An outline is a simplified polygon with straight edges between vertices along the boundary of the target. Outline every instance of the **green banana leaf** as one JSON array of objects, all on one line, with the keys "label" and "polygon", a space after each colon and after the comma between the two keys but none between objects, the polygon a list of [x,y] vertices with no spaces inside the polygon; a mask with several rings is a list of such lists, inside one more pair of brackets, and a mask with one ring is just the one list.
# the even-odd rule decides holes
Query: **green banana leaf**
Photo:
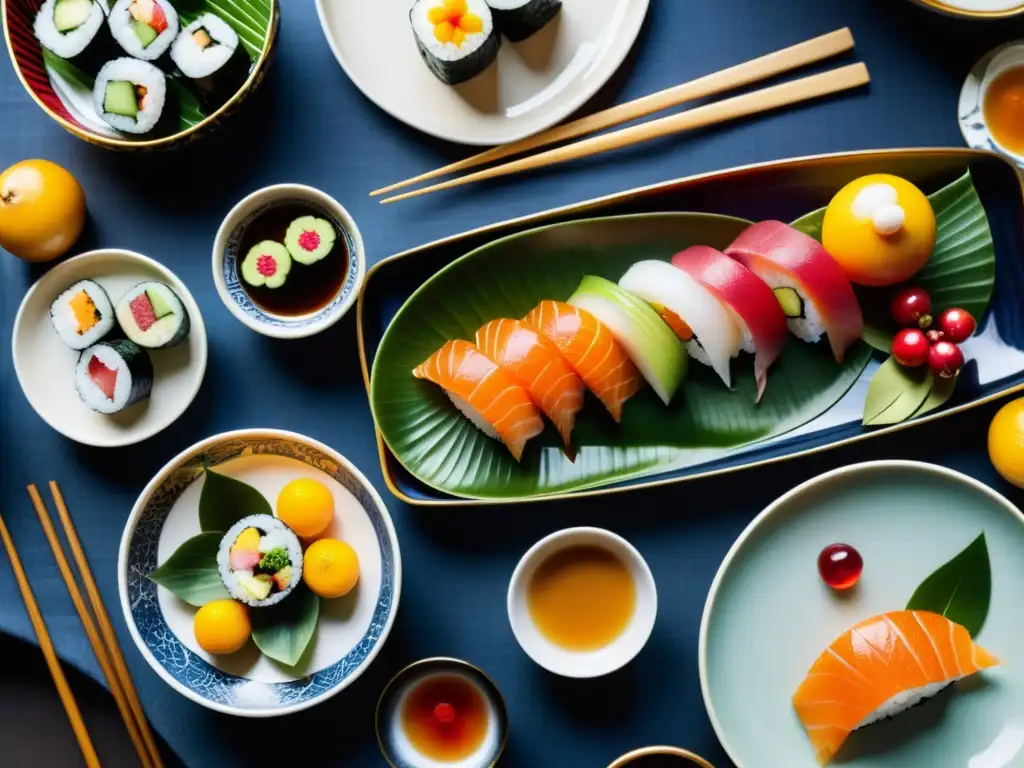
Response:
[{"label": "green banana leaf", "polygon": [[664,406],[649,387],[626,403],[622,423],[617,425],[592,397],[579,415],[573,439],[578,451],[574,463],[565,456],[553,427],[528,444],[521,464],[517,464],[502,444],[485,436],[451,404],[440,388],[412,377],[411,370],[451,338],[472,339],[480,325],[499,317],[521,318],[543,299],[566,300],[587,273],[617,281],[630,265],[642,259],[666,259],[691,244],[725,247],[751,222],[713,214],[639,214],[581,221],[541,228],[495,241],[455,261],[421,286],[399,311],[382,338],[374,360],[371,381],[371,407],[383,437],[399,461],[425,484],[453,495],[480,498],[511,499],[583,489],[714,460],[742,446],[786,433],[817,417],[841,398],[859,377],[871,357],[871,348],[860,342],[850,349],[844,365],[836,365],[826,344],[807,345],[792,339],[771,371],[763,401],[756,405],[752,355],[742,355],[733,362],[733,391],[728,390],[708,367],[692,363],[689,375],[670,406]]}]

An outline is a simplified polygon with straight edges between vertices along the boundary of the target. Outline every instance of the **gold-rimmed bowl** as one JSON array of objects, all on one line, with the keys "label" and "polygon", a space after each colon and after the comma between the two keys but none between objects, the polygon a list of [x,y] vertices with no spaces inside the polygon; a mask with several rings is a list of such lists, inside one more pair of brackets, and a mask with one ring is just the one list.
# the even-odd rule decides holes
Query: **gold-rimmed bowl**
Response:
[{"label": "gold-rimmed bowl", "polygon": [[688,750],[678,747],[663,745],[656,745],[635,749],[615,759],[607,768],[642,768],[647,763],[649,758],[670,758],[657,764],[662,765],[668,765],[677,764],[682,768],[687,765],[694,765],[703,768],[715,768],[712,764],[698,755]]},{"label": "gold-rimmed bowl", "polygon": [[[182,117],[173,132],[151,137],[133,137],[108,128],[92,110],[90,101],[86,96],[91,78],[64,68],[63,61],[44,52],[32,30],[35,17],[44,0],[0,0],[0,16],[3,20],[5,42],[15,71],[29,95],[43,111],[66,130],[81,139],[105,148],[123,151],[158,150],[177,148],[208,133],[224,121],[264,79],[274,52],[280,20],[280,0],[236,0],[232,6],[241,8],[263,31],[262,47],[250,39],[248,51],[253,57],[253,64],[245,81],[234,95],[215,109],[205,110],[196,103],[182,110]],[[216,4],[206,0],[200,4],[200,10],[217,11]],[[242,40],[257,34],[247,25]],[[53,67],[61,68],[59,75]]]},{"label": "gold-rimmed bowl", "polygon": [[971,10],[953,6],[939,0],[911,0],[916,4],[944,15],[959,18],[979,20],[991,20],[1004,19],[1024,14],[1024,2],[1009,8],[988,11],[980,10]]}]

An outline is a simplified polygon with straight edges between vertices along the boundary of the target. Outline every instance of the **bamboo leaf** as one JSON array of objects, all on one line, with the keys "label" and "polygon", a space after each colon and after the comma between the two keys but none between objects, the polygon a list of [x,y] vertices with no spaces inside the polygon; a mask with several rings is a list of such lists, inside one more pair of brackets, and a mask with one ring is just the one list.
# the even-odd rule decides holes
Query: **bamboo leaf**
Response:
[{"label": "bamboo leaf", "polygon": [[914,416],[923,405],[931,392],[933,379],[927,367],[909,368],[898,363],[894,357],[889,357],[878,369],[871,381],[866,399],[862,421],[865,426],[878,426],[899,423]]},{"label": "bamboo leaf", "polygon": [[976,636],[984,624],[989,610],[991,595],[991,574],[990,563],[984,531],[969,546],[929,576],[916,590],[907,605],[907,610],[928,611],[937,613],[966,628],[972,637]]},{"label": "bamboo leaf", "polygon": [[216,531],[209,531],[200,534],[186,541],[158,568],[147,576],[150,580],[167,589],[186,602],[196,607],[200,607],[211,601],[231,598],[221,580],[217,560],[218,549],[224,533]]},{"label": "bamboo leaf", "polygon": [[320,606],[320,598],[315,595],[303,584],[299,584],[293,592],[276,605],[251,611],[253,641],[263,654],[287,666],[295,666],[301,659],[316,629]]},{"label": "bamboo leaf", "polygon": [[936,377],[929,372],[932,382],[931,389],[927,398],[913,415],[914,419],[936,409],[947,402],[952,395],[956,387],[957,379],[953,378],[948,379]]},{"label": "bamboo leaf", "polygon": [[207,468],[199,504],[199,519],[201,531],[227,531],[241,519],[251,515],[273,515],[273,511],[268,501],[254,488],[242,482]]}]

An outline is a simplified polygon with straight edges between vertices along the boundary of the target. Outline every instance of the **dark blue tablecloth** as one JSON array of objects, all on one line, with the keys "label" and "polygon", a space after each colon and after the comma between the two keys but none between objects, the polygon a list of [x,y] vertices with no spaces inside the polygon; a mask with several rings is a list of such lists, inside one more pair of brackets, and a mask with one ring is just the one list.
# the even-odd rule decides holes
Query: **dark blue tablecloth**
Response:
[{"label": "dark blue tablecloth", "polygon": [[[211,241],[223,216],[242,195],[267,184],[294,180],[323,188],[347,206],[362,228],[371,262],[416,244],[505,218],[691,173],[793,155],[877,147],[960,145],[955,108],[962,79],[976,58],[994,44],[1024,35],[1021,23],[968,24],[935,16],[900,0],[655,0],[633,55],[587,110],[622,102],[848,24],[855,32],[858,54],[875,77],[869,91],[748,122],[658,142],[538,174],[381,208],[365,195],[369,190],[464,155],[467,150],[427,138],[381,114],[345,77],[326,45],[311,0],[285,0],[278,57],[264,87],[222,131],[196,145],[170,155],[121,155],[90,146],[66,134],[28,99],[7,61],[0,63],[0,168],[27,157],[44,157],[68,167],[85,185],[92,222],[77,250],[115,246],[141,251],[170,266],[189,286],[204,312],[210,343],[210,365],[198,400],[175,426],[138,447],[103,451],[76,445],[53,432],[32,412],[17,386],[9,354],[10,329],[20,298],[40,271],[0,254],[0,440],[2,504],[62,658],[96,676],[98,672],[24,491],[25,483],[60,480],[121,637],[139,691],[156,729],[190,766],[267,765],[270,727],[281,745],[270,753],[326,755],[338,766],[381,765],[373,732],[373,709],[382,686],[400,665],[438,653],[468,658],[491,673],[509,702],[512,732],[503,766],[599,768],[629,748],[654,743],[681,744],[727,766],[702,705],[696,665],[698,625],[708,587],[726,550],[750,519],[779,493],[825,469],[865,459],[899,457],[936,461],[969,473],[1024,501],[995,475],[985,456],[984,433],[992,407],[864,445],[728,478],[582,502],[456,511],[413,509],[387,498],[400,536],[405,565],[402,605],[389,642],[374,666],[351,688],[313,711],[265,725],[211,713],[174,693],[140,659],[121,620],[114,569],[123,523],[139,491],[163,463],[196,440],[225,429],[264,426],[292,429],[322,440],[351,458],[383,492],[370,416],[357,364],[354,316],[312,341],[276,342],[251,333],[229,315],[214,292],[210,264]],[[660,614],[649,646],[631,666],[610,678],[588,682],[562,680],[540,670],[517,648],[505,615],[505,586],[518,558],[539,536],[579,523],[609,527],[631,539],[647,557],[660,589]],[[0,567],[0,629],[23,638],[32,634],[7,565]]]}]

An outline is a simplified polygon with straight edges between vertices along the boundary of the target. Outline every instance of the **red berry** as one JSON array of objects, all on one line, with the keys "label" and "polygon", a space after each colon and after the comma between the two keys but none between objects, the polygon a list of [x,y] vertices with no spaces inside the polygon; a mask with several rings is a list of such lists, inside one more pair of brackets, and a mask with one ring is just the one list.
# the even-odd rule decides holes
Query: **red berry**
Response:
[{"label": "red berry", "polygon": [[951,342],[942,340],[933,345],[928,352],[928,366],[935,375],[941,378],[949,379],[957,377],[964,364],[965,360],[963,353],[957,345]]},{"label": "red berry", "polygon": [[895,336],[892,343],[892,353],[899,364],[908,367],[917,367],[923,365],[928,359],[930,346],[925,333],[918,329],[908,328],[899,331]]},{"label": "red berry", "polygon": [[433,716],[438,723],[447,724],[454,721],[456,714],[455,708],[450,704],[446,702],[441,702],[436,705],[433,711]]},{"label": "red berry", "polygon": [[903,289],[896,293],[891,302],[890,307],[891,316],[901,327],[914,327],[927,328],[931,323],[932,319],[930,315],[932,305],[929,294],[921,287],[911,287]]},{"label": "red berry", "polygon": [[859,581],[863,568],[863,559],[857,550],[848,544],[837,543],[825,547],[818,556],[818,571],[825,584],[834,589],[843,590],[852,587]]},{"label": "red berry", "polygon": [[938,319],[939,328],[943,331],[945,339],[956,344],[964,342],[974,334],[977,326],[976,322],[972,315],[964,309],[956,308],[950,308],[941,313]]}]

